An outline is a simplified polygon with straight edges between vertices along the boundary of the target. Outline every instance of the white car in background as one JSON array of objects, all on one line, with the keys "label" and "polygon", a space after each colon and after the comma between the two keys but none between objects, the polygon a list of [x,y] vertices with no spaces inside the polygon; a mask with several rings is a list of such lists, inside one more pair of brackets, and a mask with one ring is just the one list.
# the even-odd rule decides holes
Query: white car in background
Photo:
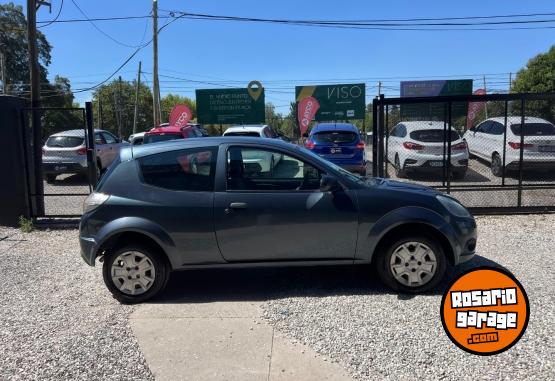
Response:
[{"label": "white car in background", "polygon": [[143,144],[145,132],[138,132],[140,133],[136,133],[129,136],[128,141],[131,145],[141,145]]},{"label": "white car in background", "polygon": [[[492,174],[498,176],[503,176],[503,157],[505,161],[505,170],[510,171],[519,170],[521,143],[521,117],[507,117],[507,124],[509,128],[505,129],[505,117],[489,118],[477,126],[470,129],[463,135],[468,145],[471,154],[490,163]],[[534,117],[525,117],[522,169],[555,169],[555,126],[549,121]]]},{"label": "white car in background", "polygon": [[[273,170],[282,159],[282,155],[278,153],[274,153],[264,150],[243,150],[243,162],[247,168],[245,169],[252,172],[269,173],[273,173]],[[225,130],[222,136],[232,136],[255,137],[275,139],[280,137],[269,125],[242,125],[240,126],[232,126]]]},{"label": "white car in background", "polygon": [[[396,177],[402,178],[411,173],[422,172],[434,172],[441,173],[448,156],[447,147],[448,141],[444,139],[445,131],[444,122],[434,121],[412,121],[399,123],[390,131],[387,141],[387,160],[394,165]],[[452,126],[450,130],[451,150],[451,173],[455,179],[464,179],[467,170],[469,154],[467,149],[467,145],[456,130]]]}]

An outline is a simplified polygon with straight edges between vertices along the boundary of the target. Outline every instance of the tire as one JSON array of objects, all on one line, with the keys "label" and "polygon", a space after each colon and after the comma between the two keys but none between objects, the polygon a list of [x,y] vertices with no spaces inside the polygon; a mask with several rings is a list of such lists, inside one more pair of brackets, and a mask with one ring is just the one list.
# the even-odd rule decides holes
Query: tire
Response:
[{"label": "tire", "polygon": [[[112,294],[115,299],[122,303],[127,304],[141,303],[154,297],[165,289],[170,275],[170,267],[165,257],[157,250],[149,246],[136,244],[129,244],[112,251],[105,256],[103,266],[103,279],[108,289]],[[142,270],[137,266],[132,269],[132,263],[138,264],[143,263],[148,266],[148,270]],[[136,280],[132,284],[127,282],[127,280],[142,279],[144,281],[140,283]],[[119,262],[123,259],[130,261],[126,263],[122,261],[120,267],[114,263]],[[119,272],[112,277],[112,269]]]},{"label": "tire", "polygon": [[395,165],[394,165],[396,177],[401,178],[406,178],[407,176],[407,174],[405,170],[401,168],[401,166],[398,155],[396,153],[395,160]]},{"label": "tire", "polygon": [[501,159],[498,153],[494,153],[492,156],[491,169],[493,175],[497,177],[502,177],[503,173],[503,171],[502,167],[503,167]]},{"label": "tire", "polygon": [[54,183],[56,179],[56,175],[54,174],[46,174],[45,177],[46,182],[50,184],[52,184]]},{"label": "tire", "polygon": [[[375,265],[378,275],[384,285],[396,291],[403,293],[418,293],[433,289],[443,277],[446,269],[446,258],[441,246],[432,238],[420,233],[416,234],[409,234],[401,238],[395,238],[383,246],[383,251],[377,254]],[[402,247],[414,247],[414,253],[407,249],[403,250]],[[400,270],[397,277],[394,274],[394,266]],[[434,272],[428,275],[422,270],[429,269]],[[422,253],[422,249],[430,249]],[[402,260],[401,256],[405,256],[406,260]],[[418,278],[419,282],[412,282]],[[423,265],[428,262],[427,266]],[[422,258],[418,257],[422,254]]]}]

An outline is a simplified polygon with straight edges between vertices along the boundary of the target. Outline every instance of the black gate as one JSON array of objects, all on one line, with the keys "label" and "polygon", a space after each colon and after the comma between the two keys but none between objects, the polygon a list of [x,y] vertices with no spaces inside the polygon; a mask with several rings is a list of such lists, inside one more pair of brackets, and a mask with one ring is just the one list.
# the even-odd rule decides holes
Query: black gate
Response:
[{"label": "black gate", "polygon": [[417,182],[443,191],[458,199],[475,213],[497,213],[555,211],[555,93],[535,94],[506,94],[397,98],[376,98],[373,103],[372,172],[374,176]]},{"label": "black gate", "polygon": [[[91,104],[87,102],[85,108],[62,108],[48,107],[35,109],[27,108],[22,111],[22,118],[25,164],[24,172],[27,179],[29,204],[32,218],[59,218],[78,217],[82,214],[82,205],[85,198],[89,195],[96,184],[97,179]],[[36,130],[32,127],[33,113],[35,118],[41,118],[41,128]]]}]

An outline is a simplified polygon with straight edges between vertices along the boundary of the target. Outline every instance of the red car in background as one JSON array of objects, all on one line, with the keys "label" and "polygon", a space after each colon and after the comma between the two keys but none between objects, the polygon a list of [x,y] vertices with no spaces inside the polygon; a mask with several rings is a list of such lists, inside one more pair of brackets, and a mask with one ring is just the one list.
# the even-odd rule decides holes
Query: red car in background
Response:
[{"label": "red car in background", "polygon": [[143,144],[146,144],[164,141],[180,139],[184,139],[201,137],[208,136],[205,130],[201,128],[199,124],[189,124],[183,127],[169,126],[162,126],[156,127],[145,133],[144,137]]}]

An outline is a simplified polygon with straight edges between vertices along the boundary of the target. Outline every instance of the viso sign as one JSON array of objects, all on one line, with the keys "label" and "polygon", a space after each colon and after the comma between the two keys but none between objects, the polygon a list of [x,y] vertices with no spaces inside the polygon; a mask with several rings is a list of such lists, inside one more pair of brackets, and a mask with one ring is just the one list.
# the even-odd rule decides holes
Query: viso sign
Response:
[{"label": "viso sign", "polygon": [[196,90],[197,114],[197,119],[199,123],[206,124],[256,124],[265,122],[265,104],[264,89],[259,81],[252,81],[247,88],[207,89]]},{"label": "viso sign", "polygon": [[[472,94],[473,80],[430,80],[428,81],[405,81],[401,82],[401,97],[426,97],[456,95],[468,95]],[[401,118],[404,120],[444,120],[446,113],[446,107],[444,103],[422,103],[420,104],[405,104],[401,105]],[[452,116],[453,120],[466,115],[468,106],[466,102],[453,103]]]},{"label": "viso sign", "polygon": [[364,119],[366,106],[365,97],[365,83],[360,84],[348,84],[328,85],[306,86],[297,86],[295,89],[297,103],[301,102],[306,98],[311,97],[315,99],[320,106],[313,118],[317,121],[326,121],[356,119]]}]

